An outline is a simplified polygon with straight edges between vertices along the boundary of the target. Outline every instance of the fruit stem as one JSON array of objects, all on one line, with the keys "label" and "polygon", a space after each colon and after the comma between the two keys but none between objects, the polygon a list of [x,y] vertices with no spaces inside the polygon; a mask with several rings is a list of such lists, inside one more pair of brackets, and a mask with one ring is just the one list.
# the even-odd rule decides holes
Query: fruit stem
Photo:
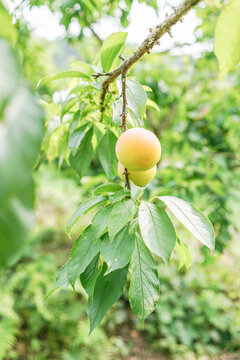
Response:
[{"label": "fruit stem", "polygon": [[[121,129],[122,127],[122,132],[125,132],[127,129],[126,121],[127,113],[126,115],[127,110],[127,106],[126,89],[126,72],[123,72],[121,77],[122,79],[122,93],[121,95],[123,99],[123,104],[121,118],[122,116],[122,122]],[[125,183],[125,187],[130,190],[130,185],[128,176],[129,174],[126,167],[125,169],[124,167]]]}]

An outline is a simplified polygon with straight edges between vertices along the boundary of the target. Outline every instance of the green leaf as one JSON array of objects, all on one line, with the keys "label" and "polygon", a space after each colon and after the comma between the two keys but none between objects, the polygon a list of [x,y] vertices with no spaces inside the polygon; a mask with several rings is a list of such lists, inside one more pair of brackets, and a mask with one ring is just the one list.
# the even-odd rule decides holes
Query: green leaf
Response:
[{"label": "green leaf", "polygon": [[67,227],[66,229],[68,234],[74,225],[80,217],[82,215],[86,213],[94,207],[99,204],[107,200],[107,198],[102,196],[99,196],[86,202],[80,205],[78,209],[76,211],[72,216],[67,225]]},{"label": "green leaf", "polygon": [[153,91],[152,88],[147,85],[142,85],[143,89],[147,92],[152,92]]},{"label": "green leaf", "polygon": [[98,277],[101,273],[103,268],[99,267],[99,252],[93,259],[90,263],[86,268],[84,272],[80,275],[80,279],[81,283],[88,295],[91,300],[93,299],[94,288]]},{"label": "green leaf", "polygon": [[104,261],[108,264],[108,269],[106,275],[117,269],[122,268],[127,265],[130,261],[134,248],[135,238],[135,234],[130,234],[130,226],[126,226],[117,234],[112,242],[110,242],[108,236],[105,236],[101,246],[101,250],[100,251]]},{"label": "green leaf", "polygon": [[88,125],[86,124],[81,127],[74,130],[69,136],[68,141],[68,145],[71,150],[73,154],[74,155],[75,155],[85,135],[85,131]]},{"label": "green leaf", "polygon": [[127,274],[127,267],[115,271],[105,276],[104,275],[107,268],[107,264],[104,264],[101,274],[97,278],[94,290],[93,300],[89,299],[87,308],[87,312],[90,319],[90,334],[94,329],[100,322],[106,313],[113,304],[119,299],[123,292],[123,288],[126,282]]},{"label": "green leaf", "polygon": [[67,263],[65,263],[60,270],[57,275],[56,280],[54,287],[66,287],[70,286],[70,284],[68,280],[67,273]]},{"label": "green leaf", "polygon": [[99,195],[109,193],[114,193],[122,189],[122,186],[118,184],[114,183],[106,183],[108,184],[103,184],[99,186],[94,190],[94,194],[97,195]]},{"label": "green leaf", "polygon": [[133,218],[137,210],[131,199],[129,199],[116,203],[113,207],[109,218],[109,222],[108,229],[110,241],[112,241],[117,233]]},{"label": "green leaf", "polygon": [[131,198],[133,202],[136,202],[142,195],[144,191],[144,188],[136,186],[132,181],[130,181],[131,187]]},{"label": "green leaf", "polygon": [[213,227],[211,223],[208,219],[195,205],[188,203],[183,200],[173,196],[162,196],[157,198],[165,203],[168,208],[177,218],[192,234],[212,251],[213,251],[215,246],[214,231]]},{"label": "green leaf", "polygon": [[67,270],[68,280],[70,284],[74,287],[75,282],[80,275],[85,270],[88,265],[100,250],[100,242],[93,242],[92,231],[91,225],[89,225],[75,242],[71,251],[67,264]]},{"label": "green leaf", "polygon": [[179,270],[184,266],[189,270],[191,266],[192,262],[191,252],[186,244],[182,242],[178,239],[177,243],[176,241],[175,249],[178,255],[179,260],[178,269]]},{"label": "green leaf", "polygon": [[92,66],[85,62],[78,60],[76,61],[74,61],[71,65],[72,68],[77,68],[78,70],[79,71],[89,76],[90,78],[95,72],[95,71]]},{"label": "green leaf", "polygon": [[176,239],[176,233],[171,221],[166,213],[163,209],[159,207],[154,204],[148,202],[142,201],[139,210],[139,223],[142,236],[145,243],[149,250],[163,259],[164,263],[168,263],[170,257],[175,245]]},{"label": "green leaf", "polygon": [[139,228],[139,224],[138,217],[137,217],[133,219],[130,223],[129,233],[131,234],[135,234],[137,230],[138,232]]},{"label": "green leaf", "polygon": [[12,23],[12,19],[10,15],[7,10],[1,2],[0,4],[0,25],[1,23],[0,30],[0,38],[5,38],[12,44],[14,44],[16,42],[17,36],[17,32],[15,28],[13,27]]},{"label": "green leaf", "polygon": [[34,222],[34,218],[33,214],[35,207],[34,185],[32,172],[37,160],[44,131],[44,115],[37,98],[25,84],[25,79],[22,78],[20,66],[18,62],[15,54],[6,41],[0,41],[0,77],[0,188],[0,267],[9,264],[14,264],[20,255],[24,240],[27,238],[29,230]]},{"label": "green leaf", "polygon": [[113,105],[113,124],[117,126],[120,126],[122,124],[122,120],[121,117],[123,105],[122,98],[120,98],[120,99],[114,102],[113,101],[112,107]]},{"label": "green leaf", "polygon": [[104,72],[106,72],[110,71],[113,63],[115,59],[118,55],[122,48],[125,42],[127,36],[127,32],[119,32],[111,34],[104,42],[103,42],[100,53],[102,67]]},{"label": "green leaf", "polygon": [[98,154],[100,162],[103,168],[108,179],[113,179],[116,175],[117,164],[117,160],[115,152],[115,146],[117,141],[117,137],[115,135],[112,131],[108,129],[105,134],[102,138],[98,146]]},{"label": "green leaf", "polygon": [[93,241],[97,241],[102,235],[106,230],[108,226],[110,214],[112,209],[112,206],[109,206],[97,212],[94,218],[93,217],[92,225],[93,237]]},{"label": "green leaf", "polygon": [[40,80],[37,85],[37,87],[46,83],[56,80],[58,80],[66,78],[81,78],[88,79],[89,81],[90,77],[89,76],[79,71],[71,70],[67,71],[64,71],[58,74],[54,75],[47,76],[41,79]]},{"label": "green leaf", "polygon": [[93,134],[93,127],[91,127],[85,134],[82,140],[81,139],[81,144],[80,148],[77,152],[76,155],[71,155],[69,159],[71,166],[76,170],[80,177],[81,177],[87,174],[90,166],[93,154],[92,138]]},{"label": "green leaf", "polygon": [[137,115],[136,117],[136,115],[129,107],[128,112],[127,120],[130,127],[143,127],[144,125],[143,119],[142,121]]},{"label": "green leaf", "polygon": [[136,118],[143,119],[144,116],[146,112],[146,107],[147,97],[145,92],[142,86],[137,82],[133,80],[127,80],[126,85],[127,83],[127,88],[126,92],[128,108],[132,110],[132,111],[136,117]]},{"label": "green leaf", "polygon": [[130,269],[131,276],[129,292],[129,300],[132,311],[140,318],[143,327],[145,318],[154,310],[157,302],[159,298],[159,283],[157,267],[155,262],[151,254],[144,243],[140,235],[137,233],[134,252],[132,258]]},{"label": "green leaf", "polygon": [[130,191],[128,189],[124,189],[122,190],[121,190],[111,195],[109,195],[109,200],[111,204],[113,204],[117,202],[118,202],[124,198],[128,197],[126,196],[130,197]]},{"label": "green leaf", "polygon": [[70,286],[70,284],[68,280],[67,273],[67,263],[65,263],[60,270],[57,275],[56,280],[56,281],[53,288],[48,292],[44,300],[45,301],[57,290],[61,288],[65,288],[69,286]]},{"label": "green leaf", "polygon": [[221,12],[220,16],[218,18],[215,30],[215,43],[214,50],[218,60],[219,64],[220,72],[219,76],[221,80],[225,74],[230,70],[236,67],[240,60],[240,23],[239,19],[240,15],[240,0],[231,0],[229,4],[225,6]]},{"label": "green leaf", "polygon": [[148,98],[147,99],[147,104],[146,102],[147,107],[150,107],[155,110],[159,112],[160,112],[160,110],[159,106],[155,102]]}]

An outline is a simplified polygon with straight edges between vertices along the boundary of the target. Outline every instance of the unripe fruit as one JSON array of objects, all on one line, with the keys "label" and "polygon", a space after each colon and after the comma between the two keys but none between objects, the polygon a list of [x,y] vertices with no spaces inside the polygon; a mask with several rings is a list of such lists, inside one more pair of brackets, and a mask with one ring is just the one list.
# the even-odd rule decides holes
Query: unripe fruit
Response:
[{"label": "unripe fruit", "polygon": [[156,165],[160,158],[161,154],[161,146],[159,141],[157,137],[151,132],[145,129],[141,128],[133,128],[124,132],[119,138],[116,144],[116,153],[117,157],[121,164],[129,170],[136,171],[144,171],[148,170],[152,168]]},{"label": "unripe fruit", "polygon": [[[129,170],[127,169],[129,174],[128,177],[129,181],[130,180],[136,185],[141,187],[146,185],[155,177],[156,171],[156,164],[154,167],[148,170],[144,171],[135,171]],[[125,182],[125,177],[124,170],[125,172],[125,168],[119,161],[118,166],[118,172],[121,179]]]}]

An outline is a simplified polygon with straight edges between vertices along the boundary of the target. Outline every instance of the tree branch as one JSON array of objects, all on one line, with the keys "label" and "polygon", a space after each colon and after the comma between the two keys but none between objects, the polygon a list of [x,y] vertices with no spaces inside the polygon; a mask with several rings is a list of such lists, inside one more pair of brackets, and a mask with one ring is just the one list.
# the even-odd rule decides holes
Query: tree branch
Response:
[{"label": "tree branch", "polygon": [[131,66],[139,60],[145,53],[149,53],[155,44],[159,44],[159,39],[166,33],[171,34],[171,27],[179,21],[182,21],[182,17],[195,5],[201,0],[186,0],[177,8],[175,8],[173,13],[167,17],[161,24],[156,26],[155,28],[150,30],[151,31],[149,35],[143,42],[137,50],[118,67],[108,74],[106,78],[102,83],[103,89],[108,87],[110,83],[111,83],[120,75],[127,72]]}]

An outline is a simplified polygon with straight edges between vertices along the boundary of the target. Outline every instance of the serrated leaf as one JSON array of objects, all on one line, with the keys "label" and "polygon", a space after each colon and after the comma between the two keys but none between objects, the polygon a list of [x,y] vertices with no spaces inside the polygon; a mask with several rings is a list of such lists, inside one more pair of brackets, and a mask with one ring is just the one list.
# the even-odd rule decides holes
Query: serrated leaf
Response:
[{"label": "serrated leaf", "polygon": [[225,74],[230,70],[236,67],[240,60],[240,23],[239,19],[240,15],[240,0],[230,0],[229,4],[225,6],[221,12],[220,16],[218,18],[215,30],[215,40],[214,51],[217,57],[219,64],[220,72],[219,76],[221,80]]},{"label": "serrated leaf", "polygon": [[58,80],[66,78],[82,78],[90,80],[90,77],[87,75],[79,71],[74,70],[70,70],[68,71],[64,71],[58,74],[54,75],[50,75],[43,78],[38,82],[37,87],[41,86],[46,83],[56,80]]},{"label": "serrated leaf", "polygon": [[103,268],[99,267],[99,253],[98,253],[87,267],[84,272],[80,275],[80,279],[81,283],[88,295],[90,299],[93,299],[94,288],[98,277],[101,273]]},{"label": "serrated leaf", "polygon": [[93,237],[93,241],[97,241],[106,230],[109,222],[109,219],[112,208],[112,206],[109,206],[97,212],[94,218],[93,217],[92,225]]},{"label": "serrated leaf", "polygon": [[118,184],[114,183],[106,183],[108,184],[103,184],[99,186],[94,190],[94,194],[96,195],[100,195],[108,193],[114,193],[122,189],[122,186]]},{"label": "serrated leaf", "polygon": [[139,223],[142,236],[145,243],[149,250],[155,254],[161,257],[165,263],[168,263],[172,252],[175,246],[176,238],[176,233],[171,221],[165,211],[161,208],[154,204],[148,202],[142,201],[139,210]]},{"label": "serrated leaf", "polygon": [[114,204],[109,219],[108,231],[109,235],[110,241],[112,241],[117,233],[130,221],[131,221],[135,214],[137,210],[131,199],[127,199]]},{"label": "serrated leaf", "polygon": [[105,134],[102,138],[98,146],[98,154],[100,162],[108,179],[113,179],[116,175],[117,164],[117,160],[115,152],[115,146],[117,141],[117,137],[113,133],[112,131],[108,129]]},{"label": "serrated leaf", "polygon": [[140,319],[143,326],[145,319],[155,308],[157,302],[159,298],[159,283],[157,267],[155,262],[151,254],[144,243],[140,235],[136,233],[135,247],[131,262],[130,271],[131,275],[129,293],[129,301],[132,310]]},{"label": "serrated leaf", "polygon": [[165,203],[168,208],[177,218],[192,234],[212,251],[213,251],[215,246],[214,231],[213,227],[211,223],[208,219],[196,206],[176,197],[172,196],[162,196],[157,198]]},{"label": "serrated leaf", "polygon": [[99,204],[107,200],[107,198],[102,196],[99,196],[86,202],[80,205],[78,209],[76,211],[72,216],[69,221],[66,228],[67,232],[68,234],[72,228],[77,221],[81,216],[82,215],[86,213],[94,207]]},{"label": "serrated leaf", "polygon": [[118,55],[120,51],[126,40],[127,34],[127,32],[118,32],[110,35],[103,43],[100,51],[101,61],[102,67],[104,72],[109,72],[115,59]]},{"label": "serrated leaf", "polygon": [[119,299],[123,292],[123,288],[126,282],[127,274],[127,267],[115,271],[105,276],[104,275],[107,268],[107,264],[104,264],[101,274],[97,278],[94,290],[93,300],[89,299],[87,308],[87,312],[90,319],[90,334],[98,324],[99,324],[106,313],[113,304]]},{"label": "serrated leaf", "polygon": [[122,268],[127,265],[130,261],[134,248],[135,239],[135,235],[130,233],[130,227],[126,226],[120,231],[119,231],[111,243],[108,237],[109,236],[105,236],[103,241],[101,245],[101,249],[100,251],[104,261],[107,263],[108,267],[106,275],[117,269]]},{"label": "serrated leaf", "polygon": [[71,155],[69,159],[71,166],[76,170],[80,177],[81,177],[87,174],[92,159],[93,153],[92,139],[93,133],[93,127],[91,127],[85,134],[82,140],[81,139],[81,144],[80,148],[75,155]]},{"label": "serrated leaf", "polygon": [[75,282],[80,275],[81,275],[88,265],[100,250],[100,242],[95,242],[93,241],[91,224],[84,231],[80,236],[75,242],[71,251],[67,264],[67,274],[69,283],[74,287]]},{"label": "serrated leaf", "polygon": [[87,124],[82,126],[81,127],[74,130],[69,136],[68,141],[68,145],[71,150],[73,154],[74,155],[75,155],[85,135],[85,131],[87,127]]}]

